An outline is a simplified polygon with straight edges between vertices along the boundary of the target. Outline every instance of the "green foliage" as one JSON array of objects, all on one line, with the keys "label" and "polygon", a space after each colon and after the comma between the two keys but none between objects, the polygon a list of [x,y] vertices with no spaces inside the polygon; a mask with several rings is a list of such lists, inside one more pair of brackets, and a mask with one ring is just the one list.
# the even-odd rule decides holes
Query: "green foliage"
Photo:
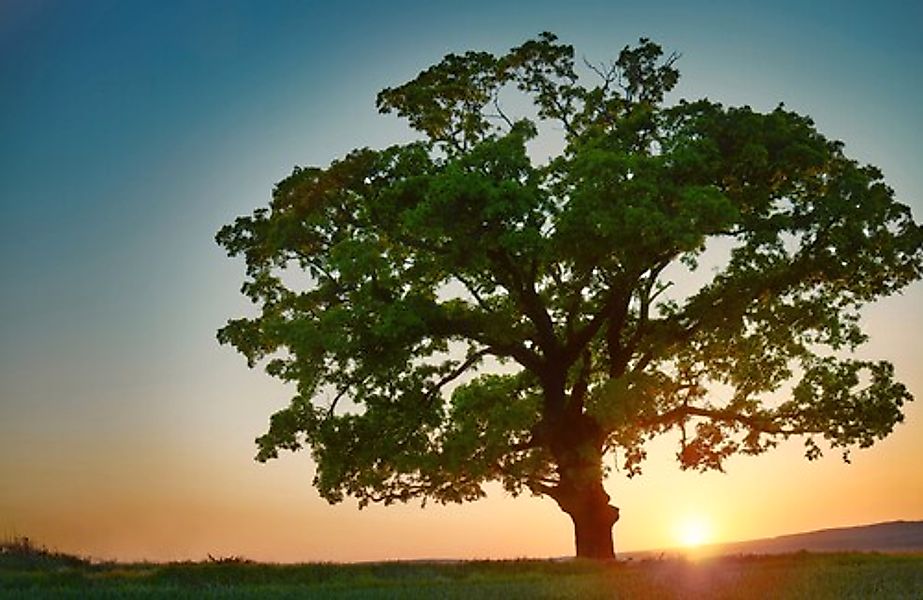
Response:
[{"label": "green foliage", "polygon": [[[759,454],[788,436],[806,435],[809,459],[820,453],[815,436],[839,448],[864,447],[890,433],[910,396],[886,362],[856,362],[847,355],[865,340],[857,315],[862,305],[905,288],[923,275],[923,232],[874,167],[858,164],[816,130],[811,119],[780,107],[768,113],[703,101],[663,103],[677,82],[676,58],[645,38],[608,66],[577,68],[573,49],[546,33],[500,56],[478,51],[449,56],[406,84],[380,92],[378,108],[405,118],[425,139],[380,150],[358,149],[325,168],[297,168],[275,187],[271,203],[221,229],[216,239],[231,255],[245,258],[248,276],[241,290],[260,308],[258,316],[228,321],[218,339],[237,348],[252,366],[263,360],[270,375],[298,384],[292,404],[272,417],[268,432],[258,439],[260,461],[307,446],[317,462],[316,484],[325,499],[392,502],[420,498],[452,503],[482,497],[484,482],[497,479],[514,494],[525,489],[558,497],[568,473],[589,469],[599,481],[604,452],[616,452],[627,474],[638,474],[646,440],[669,429],[679,432],[682,468],[717,469],[734,453]],[[729,249],[728,261],[706,266],[714,275],[705,285],[687,295],[672,294],[672,273],[697,269],[704,252],[715,245]],[[527,148],[551,122],[565,133],[564,149],[546,163],[536,164]],[[532,100],[537,120],[506,114],[500,100],[515,91]]]}]

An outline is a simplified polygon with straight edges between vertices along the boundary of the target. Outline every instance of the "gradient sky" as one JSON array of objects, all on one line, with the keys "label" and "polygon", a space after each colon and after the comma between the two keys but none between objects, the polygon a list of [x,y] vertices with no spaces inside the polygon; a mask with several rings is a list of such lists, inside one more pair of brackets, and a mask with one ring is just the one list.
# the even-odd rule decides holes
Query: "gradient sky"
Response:
[{"label": "gradient sky", "polygon": [[[264,431],[268,415],[286,402],[290,392],[214,339],[224,320],[251,310],[238,292],[244,268],[225,257],[212,238],[220,226],[268,201],[272,185],[297,165],[323,164],[357,146],[378,147],[409,139],[408,129],[395,118],[376,115],[373,98],[380,88],[404,82],[448,52],[481,49],[501,52],[549,29],[592,61],[606,60],[643,35],[681,53],[679,95],[769,110],[779,103],[812,116],[826,136],[845,141],[847,155],[880,166],[899,199],[923,217],[923,36],[923,6],[918,2],[481,2],[353,2],[349,8],[316,2],[161,2],[0,0],[0,453],[0,538],[23,534],[59,549],[104,558],[168,560],[232,554],[277,561],[568,555],[573,552],[571,524],[550,499],[508,498],[500,490],[475,505],[373,507],[360,512],[352,501],[330,508],[310,486],[313,467],[307,454],[287,455],[264,466],[253,462],[253,438]],[[871,339],[860,354],[894,361],[898,376],[918,398],[893,436],[843,465],[835,452],[808,464],[797,440],[761,457],[732,458],[726,474],[681,474],[675,463],[676,439],[664,438],[652,445],[644,476],[629,481],[616,472],[606,484],[623,517],[615,528],[617,550],[673,545],[682,520],[697,516],[712,523],[713,540],[729,540],[896,519],[923,519],[923,284],[864,312]]]}]

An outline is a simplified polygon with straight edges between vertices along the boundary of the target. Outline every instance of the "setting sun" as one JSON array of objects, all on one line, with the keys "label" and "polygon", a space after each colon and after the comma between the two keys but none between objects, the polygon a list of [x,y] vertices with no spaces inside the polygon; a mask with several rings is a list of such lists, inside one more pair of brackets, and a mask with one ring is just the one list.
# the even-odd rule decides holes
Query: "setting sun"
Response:
[{"label": "setting sun", "polygon": [[689,547],[696,547],[707,543],[711,540],[712,534],[710,523],[706,519],[696,516],[694,517],[688,517],[680,523],[677,528],[677,537],[678,541],[682,546]]}]

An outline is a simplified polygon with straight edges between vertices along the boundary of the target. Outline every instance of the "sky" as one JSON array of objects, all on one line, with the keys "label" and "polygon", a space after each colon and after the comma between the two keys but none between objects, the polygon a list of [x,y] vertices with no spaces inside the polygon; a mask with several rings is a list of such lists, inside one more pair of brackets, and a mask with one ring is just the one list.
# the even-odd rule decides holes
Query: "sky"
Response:
[{"label": "sky", "polygon": [[[357,146],[381,147],[410,139],[412,133],[396,117],[377,115],[373,99],[381,88],[405,82],[449,52],[482,49],[500,53],[548,29],[590,60],[603,62],[643,35],[682,55],[677,95],[769,110],[780,104],[813,117],[821,133],[844,142],[847,155],[880,167],[899,200],[923,216],[923,102],[923,6],[918,2],[481,2],[161,2],[0,0],[0,538],[23,535],[58,549],[99,558],[173,560],[235,555],[274,561],[543,557],[573,553],[571,522],[550,499],[512,498],[492,487],[488,499],[468,505],[370,507],[360,512],[353,501],[330,507],[310,487],[313,465],[305,452],[258,465],[253,441],[291,392],[214,339],[225,320],[253,311],[239,292],[244,266],[227,258],[212,239],[220,226],[269,202],[271,187],[298,165],[325,165]],[[616,471],[605,484],[623,517],[614,529],[617,551],[673,546],[690,521],[702,521],[712,541],[745,539],[820,528],[923,517],[923,310],[923,283],[862,313],[871,340],[858,354],[894,362],[897,376],[918,398],[892,436],[844,464],[835,452],[808,463],[799,442],[790,442],[763,456],[733,458],[724,473],[682,473],[675,464],[676,440],[666,436],[651,445],[643,476],[628,480]]]}]

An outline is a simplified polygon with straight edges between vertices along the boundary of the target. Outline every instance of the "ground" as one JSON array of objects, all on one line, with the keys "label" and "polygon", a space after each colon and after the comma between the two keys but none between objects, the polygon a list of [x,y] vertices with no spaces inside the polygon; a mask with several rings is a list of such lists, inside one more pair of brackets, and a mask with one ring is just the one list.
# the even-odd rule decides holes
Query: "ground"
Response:
[{"label": "ground", "polygon": [[768,556],[734,556],[697,561],[679,558],[598,563],[587,561],[479,561],[448,563],[410,562],[278,565],[254,563],[238,558],[212,559],[206,562],[162,564],[95,564],[75,557],[34,549],[28,553],[9,551],[0,553],[0,597],[21,598],[385,598],[571,598],[575,599],[596,598],[923,598],[923,554],[795,554]]}]

